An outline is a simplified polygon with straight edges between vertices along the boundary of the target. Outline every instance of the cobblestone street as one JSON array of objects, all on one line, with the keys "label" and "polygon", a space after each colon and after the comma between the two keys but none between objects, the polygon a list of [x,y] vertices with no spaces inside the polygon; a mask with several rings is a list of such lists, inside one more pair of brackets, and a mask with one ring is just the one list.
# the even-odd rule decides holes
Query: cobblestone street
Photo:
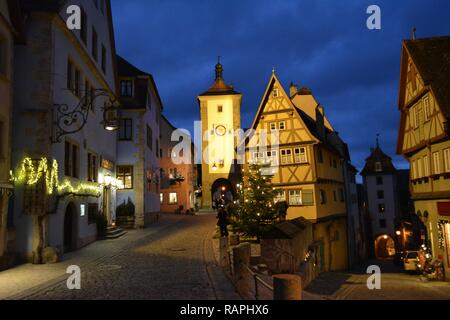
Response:
[{"label": "cobblestone street", "polygon": [[337,300],[450,300],[450,282],[422,282],[417,275],[403,273],[401,268],[393,266],[392,262],[388,261],[374,261],[367,265],[379,265],[382,271],[381,282],[381,290],[369,290],[367,287],[367,280],[369,275],[364,273],[367,268],[365,267],[358,268],[351,272],[345,272],[341,273],[335,272],[323,274],[312,283],[306,290],[310,293],[319,295],[326,299]]},{"label": "cobblestone street", "polygon": [[[212,251],[211,239],[216,223],[215,215],[189,216],[163,215],[159,223],[144,230],[131,231],[122,238],[115,240],[97,242],[81,250],[67,255],[62,263],[53,265],[41,266],[25,265],[0,273],[0,298],[5,299],[161,299],[205,300],[210,299],[239,299],[233,287],[215,263]],[[65,274],[68,265],[79,265],[82,271],[81,290],[67,290],[66,281],[69,275]]]}]

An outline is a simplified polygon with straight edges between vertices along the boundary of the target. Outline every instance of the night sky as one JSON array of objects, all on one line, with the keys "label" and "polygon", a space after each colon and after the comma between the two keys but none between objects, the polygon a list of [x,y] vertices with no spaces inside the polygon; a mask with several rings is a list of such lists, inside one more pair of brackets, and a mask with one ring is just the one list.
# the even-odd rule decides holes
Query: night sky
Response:
[{"label": "night sky", "polygon": [[[117,52],[138,67],[154,75],[164,106],[164,113],[175,126],[193,131],[193,121],[200,119],[197,95],[207,90],[214,80],[214,69],[218,55],[222,56],[225,80],[243,94],[242,112],[242,127],[249,127],[256,113],[274,67],[287,93],[291,81],[301,86],[309,87],[317,99],[325,108],[326,113],[335,128],[349,145],[353,164],[361,170],[378,133],[382,149],[392,156],[398,169],[408,167],[402,157],[395,155],[399,118],[397,106],[401,47],[402,40],[412,38],[412,27],[416,25],[418,38],[450,34],[450,0],[373,1],[358,0],[346,1],[324,0],[294,1],[238,0],[217,1],[183,0],[171,1],[151,0],[112,0]],[[380,5],[382,16],[382,30],[368,30],[366,8],[372,4]]]}]

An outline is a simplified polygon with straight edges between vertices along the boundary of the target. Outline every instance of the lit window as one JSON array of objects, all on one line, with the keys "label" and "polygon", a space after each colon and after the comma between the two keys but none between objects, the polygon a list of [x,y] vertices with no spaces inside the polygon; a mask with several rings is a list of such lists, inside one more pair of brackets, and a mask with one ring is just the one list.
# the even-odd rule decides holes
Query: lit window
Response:
[{"label": "lit window", "polygon": [[172,204],[177,204],[178,202],[177,193],[170,193],[169,196],[169,203]]},{"label": "lit window", "polygon": [[425,177],[429,177],[430,175],[430,166],[428,156],[424,156],[423,158],[424,170],[424,175]]},{"label": "lit window", "polygon": [[118,166],[117,169],[117,179],[121,182],[124,187],[124,189],[133,189],[133,167],[131,166]]},{"label": "lit window", "polygon": [[445,149],[444,152],[444,164],[445,172],[450,172],[450,149]]},{"label": "lit window", "polygon": [[418,176],[417,176],[419,179],[423,177],[422,163],[422,159],[420,158],[418,159],[417,160],[417,172]]},{"label": "lit window", "polygon": [[385,211],[385,204],[380,204],[379,203],[378,208],[379,213],[384,213]]},{"label": "lit window", "polygon": [[375,171],[377,172],[381,172],[382,170],[382,163],[380,162],[376,162],[375,165]]},{"label": "lit window", "polygon": [[162,193],[160,193],[160,204],[162,205],[164,201],[164,194]]},{"label": "lit window", "polygon": [[440,156],[439,152],[434,152],[433,155],[434,174],[440,174]]},{"label": "lit window", "polygon": [[430,119],[430,108],[429,97],[427,96],[423,98],[424,113],[425,121],[429,121]]},{"label": "lit window", "polygon": [[278,193],[274,199],[275,204],[276,203],[286,201],[286,194],[284,190],[283,190],[279,193]]},{"label": "lit window", "polygon": [[300,205],[302,204],[301,197],[301,191],[299,190],[290,190],[289,193],[289,205],[296,206]]}]

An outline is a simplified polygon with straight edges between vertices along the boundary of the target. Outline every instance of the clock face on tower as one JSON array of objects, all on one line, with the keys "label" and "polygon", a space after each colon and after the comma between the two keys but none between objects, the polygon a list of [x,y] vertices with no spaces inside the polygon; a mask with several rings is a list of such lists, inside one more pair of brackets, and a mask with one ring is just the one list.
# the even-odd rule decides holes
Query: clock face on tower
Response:
[{"label": "clock face on tower", "polygon": [[217,125],[219,126],[216,126],[215,131],[218,136],[224,136],[226,134],[226,130],[225,126],[221,125]]}]

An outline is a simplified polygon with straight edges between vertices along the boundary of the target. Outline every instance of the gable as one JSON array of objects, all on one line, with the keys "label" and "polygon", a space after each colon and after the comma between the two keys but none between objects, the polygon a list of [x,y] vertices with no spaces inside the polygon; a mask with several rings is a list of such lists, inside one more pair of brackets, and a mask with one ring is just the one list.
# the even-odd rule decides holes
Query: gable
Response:
[{"label": "gable", "polygon": [[[292,103],[275,74],[272,74],[272,76],[267,87],[261,103],[251,128],[257,131],[264,129],[270,134],[271,125],[276,125],[277,130],[278,128],[280,134],[279,141],[280,144],[298,143],[298,142],[309,143],[319,142],[308,129],[298,111]],[[284,124],[284,129],[280,130],[280,123]]]}]

